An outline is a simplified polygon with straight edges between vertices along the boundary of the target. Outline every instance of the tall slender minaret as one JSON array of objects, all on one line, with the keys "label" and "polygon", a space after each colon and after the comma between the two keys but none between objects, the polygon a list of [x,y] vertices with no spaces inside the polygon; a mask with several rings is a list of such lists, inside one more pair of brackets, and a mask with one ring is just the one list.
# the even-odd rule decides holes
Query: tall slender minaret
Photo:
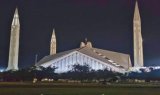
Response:
[{"label": "tall slender minaret", "polygon": [[9,57],[8,66],[6,70],[18,70],[18,63],[19,49],[19,42],[20,28],[20,24],[19,20],[18,9],[16,8],[12,23],[11,29],[10,42]]},{"label": "tall slender minaret", "polygon": [[133,24],[134,26],[134,30],[133,33],[134,31],[133,35],[134,37],[133,36],[134,40],[134,67],[143,67],[144,66],[143,59],[143,42],[141,30],[141,19],[139,11],[138,2],[137,0],[136,1],[135,7],[134,18]]},{"label": "tall slender minaret", "polygon": [[50,44],[50,55],[52,55],[56,54],[56,39],[55,30],[53,28],[53,31]]}]

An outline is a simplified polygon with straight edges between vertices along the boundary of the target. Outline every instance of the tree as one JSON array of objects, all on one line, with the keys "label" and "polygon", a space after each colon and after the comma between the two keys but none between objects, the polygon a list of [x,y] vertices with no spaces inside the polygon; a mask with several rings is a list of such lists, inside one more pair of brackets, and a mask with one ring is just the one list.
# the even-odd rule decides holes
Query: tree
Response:
[{"label": "tree", "polygon": [[85,64],[83,65],[77,64],[72,66],[72,72],[71,70],[73,77],[72,75],[72,79],[79,80],[82,82],[85,80],[89,79],[89,75],[91,68],[90,69],[89,65]]}]

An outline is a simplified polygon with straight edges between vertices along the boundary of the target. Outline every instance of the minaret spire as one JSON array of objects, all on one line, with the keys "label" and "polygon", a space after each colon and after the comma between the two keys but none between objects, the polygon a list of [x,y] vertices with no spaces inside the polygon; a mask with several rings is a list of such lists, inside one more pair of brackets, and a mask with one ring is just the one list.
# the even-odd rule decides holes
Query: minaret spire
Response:
[{"label": "minaret spire", "polygon": [[10,42],[9,57],[8,65],[7,70],[18,70],[18,63],[19,49],[19,42],[20,28],[19,17],[18,12],[18,8],[16,8],[12,23],[11,30]]},{"label": "minaret spire", "polygon": [[53,31],[50,44],[50,55],[52,55],[56,54],[56,40],[55,29],[53,29]]},{"label": "minaret spire", "polygon": [[144,63],[143,62],[143,42],[141,30],[141,19],[139,11],[138,2],[138,0],[136,0],[135,8],[134,17],[133,26],[134,24],[134,30],[133,33],[134,31],[133,35],[134,37],[133,36],[134,40],[134,67],[143,67]]}]

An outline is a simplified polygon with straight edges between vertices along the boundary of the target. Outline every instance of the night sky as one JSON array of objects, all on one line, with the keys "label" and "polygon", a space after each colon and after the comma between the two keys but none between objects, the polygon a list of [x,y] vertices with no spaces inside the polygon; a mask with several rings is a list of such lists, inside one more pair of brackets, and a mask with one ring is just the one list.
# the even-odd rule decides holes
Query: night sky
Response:
[{"label": "night sky", "polygon": [[[0,68],[7,68],[9,50],[10,32],[10,28],[12,20],[14,13],[15,7],[18,6],[19,10],[21,27],[20,36],[19,64],[19,67],[22,68],[28,67],[34,65],[35,55],[38,54],[38,60],[49,54],[50,45],[50,41],[53,28],[55,28],[56,32],[58,51],[59,52],[76,48],[78,48],[81,41],[82,41],[86,38],[92,42],[94,47],[109,50],[130,54],[133,61],[133,28],[132,30],[133,23],[132,23],[134,8],[134,0],[0,0]],[[160,65],[160,4],[160,0],[139,0],[142,22],[142,30],[144,42],[144,54],[145,66],[149,66]]]}]

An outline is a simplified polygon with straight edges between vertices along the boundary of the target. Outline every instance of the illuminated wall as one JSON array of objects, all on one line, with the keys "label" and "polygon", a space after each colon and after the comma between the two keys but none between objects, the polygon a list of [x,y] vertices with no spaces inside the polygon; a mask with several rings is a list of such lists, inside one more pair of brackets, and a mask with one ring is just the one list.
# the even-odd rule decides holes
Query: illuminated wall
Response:
[{"label": "illuminated wall", "polygon": [[124,73],[125,71],[125,69],[117,67],[113,65],[112,66],[109,62],[108,64],[95,58],[89,56],[77,51],[75,51],[71,53],[59,58],[55,59],[52,60],[41,65],[41,66],[45,67],[49,67],[49,66],[53,67],[53,66],[57,67],[56,72],[59,73],[66,72],[72,69],[72,66],[76,64],[84,65],[85,64],[89,65],[92,69],[96,70],[103,69],[107,68],[108,70],[112,70],[112,71]]}]

